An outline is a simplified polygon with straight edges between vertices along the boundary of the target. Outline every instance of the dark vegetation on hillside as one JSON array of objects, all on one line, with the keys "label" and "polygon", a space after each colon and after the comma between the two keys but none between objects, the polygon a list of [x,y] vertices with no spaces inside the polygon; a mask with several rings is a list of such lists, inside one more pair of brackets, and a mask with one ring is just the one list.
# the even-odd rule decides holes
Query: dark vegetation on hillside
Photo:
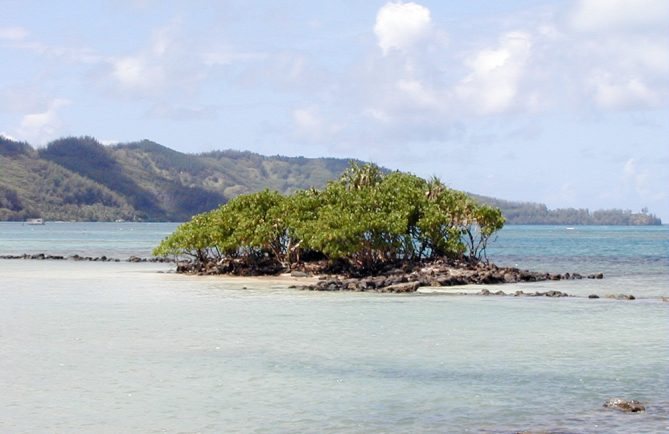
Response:
[{"label": "dark vegetation on hillside", "polygon": [[[55,220],[112,221],[116,220],[165,221],[186,221],[196,214],[213,209],[237,196],[269,189],[285,194],[312,187],[320,188],[341,175],[347,169],[349,161],[344,159],[265,156],[247,152],[229,150],[194,154],[185,154],[147,140],[105,147],[92,137],[72,137],[57,140],[38,150],[24,142],[18,142],[0,136],[0,220],[23,220],[34,217]],[[511,202],[490,198],[474,196],[477,200],[501,208],[509,224],[661,224],[660,220],[651,214],[619,210],[594,211],[569,209],[549,210],[542,204]]]},{"label": "dark vegetation on hillside", "polygon": [[284,193],[311,187],[323,187],[327,181],[337,178],[347,167],[349,160],[276,157],[266,157],[248,152],[220,151],[196,155],[178,152],[148,140],[105,147],[92,137],[66,138],[57,140],[38,150],[33,149],[29,144],[10,140],[0,136],[0,220],[22,220],[33,217],[41,217],[50,220],[74,220],[111,221],[119,219],[133,221],[184,221],[199,213],[213,209],[234,197],[268,188]]}]

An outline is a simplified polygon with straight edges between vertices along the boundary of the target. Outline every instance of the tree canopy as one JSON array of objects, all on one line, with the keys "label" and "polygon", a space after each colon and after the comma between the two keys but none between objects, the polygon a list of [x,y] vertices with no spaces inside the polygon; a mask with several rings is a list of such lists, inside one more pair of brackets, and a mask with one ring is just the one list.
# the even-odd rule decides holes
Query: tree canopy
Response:
[{"label": "tree canopy", "polygon": [[499,209],[480,204],[463,192],[449,189],[437,179],[426,180],[411,174],[399,172],[384,173],[379,167],[371,164],[361,165],[353,163],[340,179],[329,183],[323,190],[309,189],[285,195],[267,190],[240,196],[212,211],[195,216],[192,220],[181,225],[153,251],[156,256],[186,256],[201,264],[228,259],[255,261],[268,258],[287,268],[307,257],[325,258],[331,261],[342,261],[353,269],[373,272],[386,264],[407,261],[412,262],[442,258],[466,258],[472,260],[487,260],[485,253],[488,243],[505,222]]}]

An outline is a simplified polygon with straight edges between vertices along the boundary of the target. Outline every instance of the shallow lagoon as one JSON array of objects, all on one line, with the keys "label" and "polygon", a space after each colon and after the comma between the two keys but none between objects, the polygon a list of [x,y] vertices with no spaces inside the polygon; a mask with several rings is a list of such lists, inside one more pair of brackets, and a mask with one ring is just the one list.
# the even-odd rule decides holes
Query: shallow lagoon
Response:
[{"label": "shallow lagoon", "polygon": [[[0,261],[0,319],[0,343],[5,357],[0,359],[2,398],[0,429],[5,432],[297,432],[512,432],[522,430],[547,430],[561,432],[661,432],[669,429],[669,355],[668,304],[656,297],[669,294],[668,270],[633,258],[610,266],[606,279],[499,286],[506,291],[553,288],[576,294],[630,292],[645,298],[631,302],[602,299],[534,299],[427,294],[402,295],[302,292],[266,282],[178,276],[164,264],[84,263],[65,261]],[[605,400],[613,395],[645,401],[649,410],[643,414],[624,414],[600,408]],[[517,259],[512,240],[525,235],[517,227],[515,233],[500,236],[497,257],[505,261]],[[580,260],[562,259],[570,268],[550,271],[581,271]],[[651,237],[665,247],[667,231]],[[537,248],[529,261],[543,261]]]}]

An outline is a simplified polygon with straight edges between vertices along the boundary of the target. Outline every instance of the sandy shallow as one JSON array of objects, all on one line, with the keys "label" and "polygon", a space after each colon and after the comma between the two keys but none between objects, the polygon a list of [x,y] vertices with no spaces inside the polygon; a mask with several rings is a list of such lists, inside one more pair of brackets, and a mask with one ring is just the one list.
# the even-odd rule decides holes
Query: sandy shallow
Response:
[{"label": "sandy shallow", "polygon": [[222,281],[237,284],[237,285],[244,284],[254,285],[263,284],[275,286],[280,285],[285,285],[286,287],[294,285],[298,286],[314,284],[319,280],[317,276],[309,277],[296,277],[292,276],[288,273],[284,273],[276,276],[239,276],[225,275],[203,276],[197,275],[179,274],[179,276],[183,276],[187,278],[207,280]]}]

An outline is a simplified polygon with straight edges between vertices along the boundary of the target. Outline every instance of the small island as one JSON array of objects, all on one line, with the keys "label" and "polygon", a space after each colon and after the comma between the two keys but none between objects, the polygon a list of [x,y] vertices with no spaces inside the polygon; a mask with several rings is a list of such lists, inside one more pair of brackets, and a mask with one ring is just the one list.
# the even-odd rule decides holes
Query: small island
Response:
[{"label": "small island", "polygon": [[158,257],[175,257],[178,272],[195,274],[270,275],[289,273],[296,277],[321,276],[317,284],[305,285],[304,289],[397,292],[412,292],[421,286],[447,286],[474,283],[501,283],[582,278],[579,274],[552,275],[496,266],[488,261],[486,251],[489,244],[506,221],[498,208],[477,202],[464,192],[448,189],[437,177],[428,180],[403,172],[385,172],[374,164],[352,164],[339,179],[331,182],[323,189],[298,190],[288,196],[268,190],[240,196],[214,210],[195,216],[162,241],[153,253]]}]

